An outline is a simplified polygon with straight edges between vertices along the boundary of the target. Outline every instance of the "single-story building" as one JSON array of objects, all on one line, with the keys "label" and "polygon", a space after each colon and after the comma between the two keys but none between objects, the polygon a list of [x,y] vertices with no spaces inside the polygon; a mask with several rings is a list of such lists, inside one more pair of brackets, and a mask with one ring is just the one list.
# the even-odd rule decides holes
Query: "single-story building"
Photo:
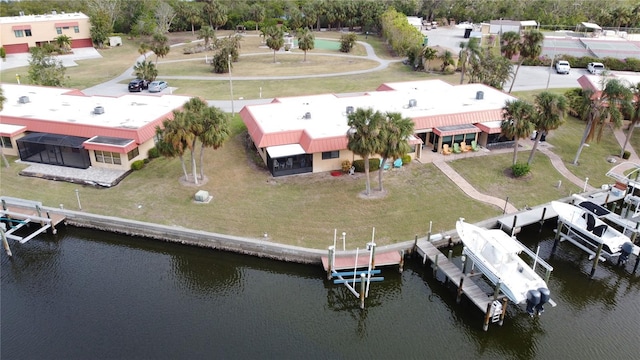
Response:
[{"label": "single-story building", "polygon": [[[535,20],[526,20],[522,21],[508,20],[491,20],[488,25],[488,34],[502,34],[506,32],[513,32],[520,33],[528,30],[537,29],[539,25]],[[488,24],[482,24],[483,30],[482,29],[483,34],[486,34],[485,29]]]},{"label": "single-story building", "polygon": [[147,158],[149,150],[155,146],[155,128],[162,125],[162,120],[173,117],[173,110],[179,110],[191,97],[171,95],[126,95],[118,97],[98,96],[87,96],[78,90],[50,87],[8,84],[0,84],[6,99],[3,109],[0,113],[0,132],[2,151],[7,155],[18,156],[24,161],[83,169],[91,167],[122,170],[129,171],[132,162]]},{"label": "single-story building", "polygon": [[54,43],[57,36],[64,35],[68,36],[71,40],[71,48],[93,47],[90,31],[91,25],[88,16],[82,13],[58,13],[53,10],[50,14],[36,15],[26,15],[22,14],[18,16],[4,17],[0,17],[0,46],[4,47],[6,54],[28,53],[30,47],[39,47],[47,43]]},{"label": "single-story building", "polygon": [[[584,75],[579,78],[578,82],[582,89],[586,89],[590,90],[594,92],[599,96],[602,89],[602,75],[595,75],[587,74],[589,75]],[[621,83],[630,87],[635,85],[640,84],[640,75],[629,73],[610,73],[606,76],[611,79],[618,79]]]},{"label": "single-story building", "polygon": [[411,118],[415,124],[415,134],[409,139],[412,149],[409,155],[417,159],[421,158],[423,150],[441,151],[443,145],[464,141],[469,145],[473,140],[484,147],[500,141],[500,126],[505,102],[516,98],[499,90],[480,84],[451,85],[441,80],[428,80],[382,84],[374,91],[356,95],[344,95],[328,94],[281,98],[277,98],[268,104],[246,106],[240,111],[240,115],[257,150],[273,176],[280,176],[300,173],[321,172],[339,169],[344,160],[352,161],[357,158],[347,148],[348,114],[358,108],[369,108],[383,112],[400,112],[403,117]]}]

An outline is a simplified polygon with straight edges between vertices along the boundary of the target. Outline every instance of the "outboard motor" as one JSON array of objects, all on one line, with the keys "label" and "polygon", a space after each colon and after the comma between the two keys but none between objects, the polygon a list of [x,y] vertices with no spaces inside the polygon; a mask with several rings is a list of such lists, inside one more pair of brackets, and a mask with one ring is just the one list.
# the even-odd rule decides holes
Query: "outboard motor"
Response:
[{"label": "outboard motor", "polygon": [[539,303],[535,306],[536,313],[539,317],[544,311],[544,307],[543,307],[550,299],[550,290],[546,288],[539,288],[538,290],[540,294],[540,299]]},{"label": "outboard motor", "polygon": [[536,290],[530,290],[527,292],[526,309],[526,310],[530,316],[534,316],[534,308],[540,303],[541,297],[540,291]]},{"label": "outboard motor", "polygon": [[624,264],[628,261],[629,257],[633,250],[634,245],[630,242],[625,242],[621,247],[621,253],[619,257],[618,258],[618,265]]}]

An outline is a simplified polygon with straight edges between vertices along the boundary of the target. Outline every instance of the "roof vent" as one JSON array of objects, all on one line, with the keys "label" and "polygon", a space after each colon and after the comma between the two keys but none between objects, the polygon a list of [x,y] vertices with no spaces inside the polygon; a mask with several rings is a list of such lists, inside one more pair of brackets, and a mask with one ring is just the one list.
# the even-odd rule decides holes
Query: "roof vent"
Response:
[{"label": "roof vent", "polygon": [[482,91],[477,91],[476,94],[476,100],[483,100],[484,96],[484,92]]},{"label": "roof vent", "polygon": [[347,106],[346,109],[346,114],[350,114],[354,113],[354,107],[352,106]]},{"label": "roof vent", "polygon": [[96,106],[94,109],[94,114],[98,115],[100,114],[104,114],[105,111],[103,106]]},{"label": "roof vent", "polygon": [[31,102],[30,101],[30,100],[28,96],[20,96],[18,102],[24,104]]},{"label": "roof vent", "polygon": [[311,114],[310,112],[306,112],[304,116],[304,119],[311,119]]},{"label": "roof vent", "polygon": [[57,11],[56,10],[52,10],[51,13],[52,15],[56,15],[57,13]]},{"label": "roof vent", "polygon": [[415,99],[410,99],[409,101],[409,105],[410,109],[412,107],[416,107],[417,105],[417,100]]}]

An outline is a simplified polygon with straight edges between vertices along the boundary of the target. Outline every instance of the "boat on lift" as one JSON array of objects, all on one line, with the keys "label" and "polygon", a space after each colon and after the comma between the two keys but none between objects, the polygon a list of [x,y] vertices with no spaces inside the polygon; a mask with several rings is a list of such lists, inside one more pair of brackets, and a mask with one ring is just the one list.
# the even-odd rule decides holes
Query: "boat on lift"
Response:
[{"label": "boat on lift", "polygon": [[555,304],[550,300],[550,292],[546,283],[519,255],[523,250],[523,245],[500,229],[486,229],[464,222],[464,218],[456,222],[456,229],[459,236],[464,245],[463,253],[473,261],[475,267],[481,271],[491,283],[495,285],[500,284],[500,289],[509,300],[516,304],[527,303],[527,312],[531,315],[544,311],[543,306],[547,303]]},{"label": "boat on lift", "polygon": [[568,226],[570,233],[576,234],[580,241],[577,245],[581,244],[596,250],[602,243],[602,249],[601,253],[606,259],[611,260],[622,255],[628,256],[630,251],[632,251],[634,246],[630,239],[619,231],[614,228],[603,221],[598,217],[606,215],[606,209],[600,207],[586,206],[582,207],[553,200],[551,204],[553,209],[558,215],[560,220]]}]

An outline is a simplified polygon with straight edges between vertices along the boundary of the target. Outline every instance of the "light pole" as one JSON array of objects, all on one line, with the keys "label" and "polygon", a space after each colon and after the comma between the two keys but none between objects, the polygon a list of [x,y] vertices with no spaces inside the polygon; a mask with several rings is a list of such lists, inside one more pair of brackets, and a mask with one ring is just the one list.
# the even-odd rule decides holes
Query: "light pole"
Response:
[{"label": "light pole", "polygon": [[233,117],[235,113],[234,108],[234,101],[233,90],[232,81],[231,62],[231,54],[228,54],[228,63],[229,79],[230,85],[231,103],[232,117]]},{"label": "light pole", "polygon": [[82,210],[81,202],[80,201],[79,190],[77,189],[75,189],[75,192],[77,199],[79,210]]}]

